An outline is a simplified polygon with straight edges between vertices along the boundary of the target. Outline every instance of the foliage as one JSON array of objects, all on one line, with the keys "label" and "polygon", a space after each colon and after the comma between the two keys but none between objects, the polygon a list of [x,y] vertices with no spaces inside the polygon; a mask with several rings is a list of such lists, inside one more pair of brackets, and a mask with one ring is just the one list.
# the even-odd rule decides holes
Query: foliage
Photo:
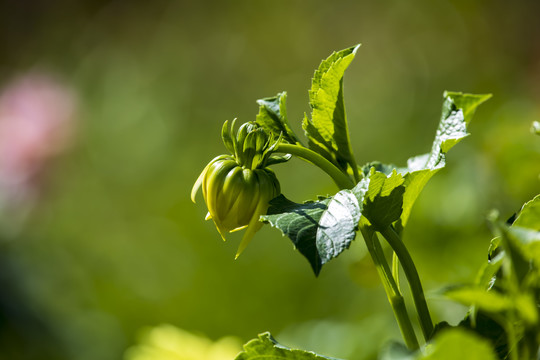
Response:
[{"label": "foliage", "polygon": [[[506,224],[493,217],[491,223],[497,238],[493,240],[489,252],[489,261],[481,270],[476,284],[448,288],[445,294],[448,298],[471,307],[469,314],[459,325],[452,327],[445,323],[433,324],[419,276],[412,258],[401,237],[406,226],[414,203],[431,177],[445,166],[447,152],[468,135],[467,128],[477,107],[492,96],[447,92],[443,94],[442,113],[430,152],[409,158],[405,167],[373,162],[358,167],[353,155],[343,97],[343,75],[360,46],[356,46],[334,53],[321,62],[313,77],[309,97],[312,117],[305,115],[302,123],[308,146],[303,145],[288,123],[284,92],[274,97],[259,100],[258,125],[272,138],[279,134],[279,139],[266,156],[274,156],[273,152],[296,156],[317,166],[330,175],[340,190],[336,194],[301,203],[293,202],[281,194],[269,202],[269,209],[259,220],[278,229],[293,242],[294,246],[309,262],[316,276],[320,273],[322,266],[348,249],[358,230],[362,233],[368,251],[376,266],[405,343],[391,345],[380,355],[384,359],[496,359],[531,359],[537,355],[540,342],[540,317],[538,313],[540,286],[540,195],[526,204],[512,223]],[[322,359],[327,358],[310,352],[290,349],[278,344],[268,332],[247,343],[237,360],[263,359]],[[418,341],[405,304],[399,278],[400,264],[408,282],[424,340],[422,348]],[[378,236],[384,238],[394,253],[391,268]]]},{"label": "foliage", "polygon": [[259,335],[257,339],[253,339],[244,346],[244,351],[239,354],[234,360],[269,359],[313,360],[332,360],[333,358],[318,355],[312,352],[294,349],[290,349],[280,344],[272,337],[270,333],[264,333]]}]

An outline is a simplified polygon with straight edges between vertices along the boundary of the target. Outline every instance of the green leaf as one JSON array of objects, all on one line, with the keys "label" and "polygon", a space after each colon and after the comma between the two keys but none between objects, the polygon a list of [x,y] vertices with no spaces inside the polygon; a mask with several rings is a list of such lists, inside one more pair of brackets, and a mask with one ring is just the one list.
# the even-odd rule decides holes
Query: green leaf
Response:
[{"label": "green leaf", "polygon": [[317,249],[323,264],[336,257],[349,247],[351,242],[354,240],[360,218],[360,207],[357,197],[349,190],[342,190],[335,195],[330,201],[327,208],[323,213],[319,221],[316,238]]},{"label": "green leaf", "polygon": [[445,166],[445,154],[456,144],[465,137],[468,136],[467,127],[477,107],[492,96],[488,94],[484,95],[466,94],[454,92],[445,92],[441,118],[437,132],[433,142],[431,152],[408,159],[406,168],[398,168],[393,165],[385,165],[377,162],[367,164],[362,168],[365,175],[371,167],[388,175],[395,169],[405,178],[404,183],[405,191],[403,197],[403,211],[401,215],[401,224],[404,228],[407,222],[414,203],[422,190],[432,176]]},{"label": "green leaf", "polygon": [[539,231],[540,231],[540,195],[537,195],[536,197],[525,204],[522,208],[518,216],[512,225]]},{"label": "green leaf", "polygon": [[468,316],[458,324],[459,328],[466,329],[471,331],[485,339],[489,340],[491,347],[497,354],[499,359],[507,359],[509,348],[508,337],[503,326],[486,313],[479,310],[474,319],[470,316]]},{"label": "green leaf", "polygon": [[343,94],[343,77],[346,69],[352,61],[359,45],[334,53],[320,64],[319,68],[315,71],[312,81],[312,86],[309,92],[310,104],[312,110],[311,119],[304,117],[303,128],[308,138],[309,147],[343,169],[347,169],[347,163],[356,171],[356,167],[350,144]]},{"label": "green leaf", "polygon": [[424,360],[475,360],[479,359],[486,360],[496,360],[497,358],[489,342],[486,340],[476,335],[472,332],[457,328],[441,331],[440,335],[436,336],[432,344],[428,345],[425,350],[425,355],[418,358]]},{"label": "green leaf", "polygon": [[414,351],[409,350],[404,344],[396,342],[391,342],[383,348],[379,355],[378,360],[413,360],[417,359],[418,354]]},{"label": "green leaf", "polygon": [[496,275],[500,270],[502,266],[505,256],[505,252],[499,252],[496,256],[490,257],[489,261],[484,264],[478,273],[475,283],[479,286],[486,290],[492,288],[496,280]]},{"label": "green leaf", "polygon": [[291,201],[281,195],[271,201],[266,216],[261,216],[261,220],[281,230],[284,235],[289,237],[298,251],[307,258],[311,265],[315,274],[318,275],[323,265],[338,255],[350,246],[356,235],[357,226],[360,218],[360,206],[356,196],[349,190],[342,190],[333,197],[324,199],[314,202],[308,202],[300,204]]},{"label": "green leaf", "polygon": [[445,296],[464,305],[471,306],[473,305],[479,309],[489,313],[499,313],[507,310],[513,308],[513,302],[510,297],[494,290],[487,291],[481,287],[475,286],[465,286],[461,287],[455,288],[446,291]]},{"label": "green leaf", "polygon": [[405,189],[403,185],[404,179],[401,174],[397,173],[395,170],[389,175],[376,171],[372,167],[369,177],[369,186],[363,200],[363,214],[375,227],[379,231],[383,230],[400,218],[402,212],[403,196]]},{"label": "green leaf", "polygon": [[[501,237],[493,240],[490,250],[496,246],[495,253],[502,253],[506,260],[510,266],[505,269],[505,276],[510,279],[517,281],[520,285],[527,278],[531,270],[531,259],[538,267],[540,264],[540,232],[517,226],[515,226],[515,220],[512,226],[497,220],[494,216],[491,220],[494,232]],[[512,277],[511,273],[515,274]]]},{"label": "green leaf", "polygon": [[[523,259],[534,261],[537,267],[540,268],[540,231],[533,230],[513,225],[504,232],[503,233],[510,243],[510,247],[517,249]],[[528,272],[528,266],[524,269],[524,273]],[[525,262],[522,266],[525,268]]]},{"label": "green leaf", "polygon": [[471,94],[465,94],[454,92],[445,92],[443,96],[445,100],[443,104],[441,120],[433,143],[432,150],[425,167],[431,169],[436,168],[440,161],[444,161],[444,154],[465,137],[469,135],[467,132],[467,126],[472,118],[476,108],[482,103],[490,98],[490,94],[479,95]]},{"label": "green leaf", "polygon": [[384,349],[379,358],[383,360],[476,360],[480,359],[485,360],[494,360],[498,359],[489,341],[479,336],[472,331],[466,330],[462,328],[447,328],[440,331],[433,340],[428,343],[422,351],[413,352],[407,349],[402,344],[394,343]]},{"label": "green leaf", "polygon": [[256,122],[268,132],[270,132],[276,135],[282,134],[283,140],[291,144],[299,143],[298,139],[288,124],[286,105],[287,92],[281,92],[275,96],[257,100],[259,107],[259,112],[256,118]]},{"label": "green leaf", "polygon": [[257,339],[253,339],[244,345],[244,351],[237,355],[236,360],[280,360],[284,359],[297,360],[337,360],[337,359],[315,354],[315,353],[308,351],[293,349],[281,345],[272,337],[270,333],[266,332],[267,333],[260,334]]}]

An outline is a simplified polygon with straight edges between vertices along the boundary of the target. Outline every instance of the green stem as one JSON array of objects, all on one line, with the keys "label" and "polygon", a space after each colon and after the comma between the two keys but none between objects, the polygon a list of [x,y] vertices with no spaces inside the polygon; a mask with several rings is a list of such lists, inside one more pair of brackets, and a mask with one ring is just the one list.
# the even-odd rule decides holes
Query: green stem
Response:
[{"label": "green stem", "polygon": [[421,328],[426,342],[429,341],[433,333],[433,324],[425,298],[424,292],[422,286],[419,276],[413,261],[407,249],[399,236],[395,231],[392,226],[389,226],[381,232],[396,254],[400,262],[409,283],[414,303],[416,307],[419,318]]},{"label": "green stem", "polygon": [[392,255],[392,274],[398,286],[399,287],[397,288],[401,290],[400,286],[399,269],[399,260],[395,252]]},{"label": "green stem", "polygon": [[329,161],[319,154],[305,147],[291,144],[279,144],[275,150],[275,152],[287,153],[298,157],[319,167],[329,175],[340,189],[351,189],[355,185],[350,178]]},{"label": "green stem", "polygon": [[387,262],[376,234],[368,226],[361,226],[360,229],[364,238],[366,245],[375,265],[383,284],[386,293],[406,345],[411,350],[417,350],[419,346],[410,318],[407,312],[404,300],[394,279],[391,274],[390,268]]},{"label": "green stem", "polygon": [[362,179],[362,177],[359,172],[358,166],[356,163],[356,161],[352,152],[352,149],[350,149],[351,159],[349,163],[351,167],[353,174],[354,178],[357,184],[361,179]]}]

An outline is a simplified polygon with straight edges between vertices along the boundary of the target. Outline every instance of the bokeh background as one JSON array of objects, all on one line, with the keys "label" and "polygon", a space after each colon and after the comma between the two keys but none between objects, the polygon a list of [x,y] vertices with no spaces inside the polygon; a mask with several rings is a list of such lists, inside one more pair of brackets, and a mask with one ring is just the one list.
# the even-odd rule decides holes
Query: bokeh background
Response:
[{"label": "bokeh background", "polygon": [[[224,243],[211,223],[203,221],[206,211],[201,197],[195,205],[189,199],[190,188],[207,161],[226,150],[220,140],[221,125],[226,119],[253,120],[258,110],[255,100],[287,90],[289,118],[294,129],[301,133],[300,120],[309,109],[307,92],[314,69],[330,52],[363,43],[345,77],[345,96],[354,149],[359,164],[374,160],[404,165],[407,157],[428,152],[437,126],[444,90],[494,94],[493,98],[480,107],[470,127],[471,135],[449,153],[447,167],[431,180],[415,206],[405,236],[423,279],[434,318],[457,323],[467,310],[440,299],[436,291],[446,285],[473,281],[476,271],[484,261],[491,236],[484,217],[492,209],[498,209],[502,217],[509,217],[539,191],[540,140],[530,133],[531,122],[540,118],[540,1],[465,0],[399,1],[246,1],[0,0],[0,166],[0,336],[0,359],[114,360],[139,356],[135,345],[148,340],[149,329],[161,325],[165,344],[180,341],[173,346],[201,346],[224,337],[239,345],[268,329],[282,343],[350,359],[372,359],[386,341],[400,337],[382,288],[359,239],[315,279],[307,262],[277,230],[264,227],[238,261],[233,259],[241,234]],[[300,202],[337,191],[330,179],[319,170],[294,159],[275,168],[285,196]],[[201,352],[171,359],[211,358]],[[167,351],[143,359],[169,359]]]}]

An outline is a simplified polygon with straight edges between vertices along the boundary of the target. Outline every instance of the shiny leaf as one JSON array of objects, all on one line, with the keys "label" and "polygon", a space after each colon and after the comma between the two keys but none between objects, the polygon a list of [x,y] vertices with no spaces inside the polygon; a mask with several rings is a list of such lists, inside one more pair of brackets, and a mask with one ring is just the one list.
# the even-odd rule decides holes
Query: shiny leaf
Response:
[{"label": "shiny leaf", "polygon": [[356,235],[357,225],[360,218],[360,207],[357,197],[349,190],[342,190],[333,197],[319,200],[319,201],[300,204],[291,201],[281,195],[271,201],[266,216],[261,216],[261,220],[281,230],[283,234],[289,237],[298,251],[304,255],[310,263],[315,274],[318,275],[323,265],[338,255],[350,246]]}]

